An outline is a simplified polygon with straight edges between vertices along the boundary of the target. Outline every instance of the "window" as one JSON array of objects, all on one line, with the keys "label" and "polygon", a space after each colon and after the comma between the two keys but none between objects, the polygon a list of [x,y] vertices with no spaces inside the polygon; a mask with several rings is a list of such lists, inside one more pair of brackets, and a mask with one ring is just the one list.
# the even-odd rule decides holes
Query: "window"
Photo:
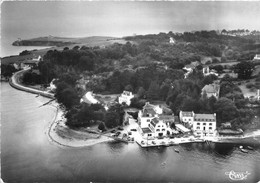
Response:
[{"label": "window", "polygon": [[148,134],[148,136],[152,136],[152,134]]},{"label": "window", "polygon": [[160,131],[158,128],[156,131]]},{"label": "window", "polygon": [[147,122],[150,122],[150,119],[147,119]]},{"label": "window", "polygon": [[197,128],[198,129],[200,129],[199,125]]},{"label": "window", "polygon": [[158,127],[161,127],[159,124]]},{"label": "window", "polygon": [[206,123],[203,123],[203,125],[206,125]]},{"label": "window", "polygon": [[209,125],[212,125],[212,123],[209,123]]},{"label": "window", "polygon": [[200,123],[197,123],[197,125],[200,125]]},{"label": "window", "polygon": [[191,119],[188,120],[191,121]]},{"label": "window", "polygon": [[162,129],[162,131],[165,131],[165,129]]},{"label": "window", "polygon": [[212,130],[212,127],[209,127],[210,130]]}]

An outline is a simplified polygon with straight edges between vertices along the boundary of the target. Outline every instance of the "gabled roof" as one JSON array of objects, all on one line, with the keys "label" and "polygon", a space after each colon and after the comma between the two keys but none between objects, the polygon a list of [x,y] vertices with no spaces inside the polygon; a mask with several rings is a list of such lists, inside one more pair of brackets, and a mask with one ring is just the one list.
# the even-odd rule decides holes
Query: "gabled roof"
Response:
[{"label": "gabled roof", "polygon": [[121,96],[124,95],[128,96],[132,96],[132,92],[128,91],[123,91],[123,94],[122,92]]},{"label": "gabled roof", "polygon": [[205,85],[202,90],[204,92],[205,91],[207,93],[217,93],[219,89],[219,85],[213,84],[208,84],[210,85]]},{"label": "gabled roof", "polygon": [[195,113],[188,111],[182,111],[182,116],[185,117],[193,117],[193,114]]},{"label": "gabled roof", "polygon": [[159,121],[157,118],[153,118],[150,123],[152,126],[153,124],[154,128]]},{"label": "gabled roof", "polygon": [[151,133],[152,132],[150,128],[141,128],[142,132],[145,133]]},{"label": "gabled roof", "polygon": [[155,107],[155,106],[150,104],[150,103],[147,102],[143,108],[143,115],[144,117],[148,116],[146,117],[150,116],[154,116],[156,114]]},{"label": "gabled roof", "polygon": [[173,115],[160,115],[159,118],[159,120],[168,121],[174,121],[174,119],[175,119]]}]

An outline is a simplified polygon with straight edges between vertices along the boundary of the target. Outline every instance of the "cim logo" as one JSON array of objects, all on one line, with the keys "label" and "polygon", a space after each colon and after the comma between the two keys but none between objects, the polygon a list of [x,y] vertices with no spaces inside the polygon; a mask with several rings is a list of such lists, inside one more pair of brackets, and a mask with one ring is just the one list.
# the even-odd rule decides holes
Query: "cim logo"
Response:
[{"label": "cim logo", "polygon": [[232,170],[233,171],[227,172],[225,172],[226,176],[227,174],[231,180],[235,180],[235,181],[239,180],[243,180],[247,179],[247,177],[250,173],[248,171],[244,172],[236,172]]}]

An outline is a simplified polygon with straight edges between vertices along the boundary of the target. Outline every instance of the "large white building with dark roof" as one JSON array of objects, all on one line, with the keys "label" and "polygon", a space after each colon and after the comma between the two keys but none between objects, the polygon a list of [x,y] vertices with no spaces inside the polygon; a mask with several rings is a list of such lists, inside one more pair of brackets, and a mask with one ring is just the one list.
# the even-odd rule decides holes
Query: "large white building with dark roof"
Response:
[{"label": "large white building with dark roof", "polygon": [[215,135],[216,131],[216,115],[215,113],[213,114],[195,114],[194,119],[193,125],[192,128],[196,135],[204,137],[202,136],[205,136],[210,137]]}]

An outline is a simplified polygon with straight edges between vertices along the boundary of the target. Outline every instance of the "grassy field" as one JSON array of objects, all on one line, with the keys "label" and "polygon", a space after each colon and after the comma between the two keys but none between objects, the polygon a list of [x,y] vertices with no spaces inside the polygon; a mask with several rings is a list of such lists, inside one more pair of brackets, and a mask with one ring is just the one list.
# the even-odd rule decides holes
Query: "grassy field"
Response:
[{"label": "grassy field", "polygon": [[[7,64],[18,63],[20,62],[31,58],[33,54],[35,55],[39,55],[43,56],[47,51],[56,49],[60,51],[64,49],[64,47],[72,48],[76,46],[81,46],[79,47],[85,46],[89,47],[100,46],[106,46],[110,45],[114,43],[119,43],[123,44],[127,42],[124,39],[111,37],[93,36],[95,37],[75,38],[70,38],[54,37],[50,38],[50,41],[56,41],[73,42],[73,44],[67,46],[55,47],[54,45],[54,47],[38,50],[32,51],[30,55],[20,56],[19,55],[15,56],[1,58],[1,64]],[[39,38],[29,39],[32,41],[39,41],[43,40],[47,41],[48,37],[41,37]]]}]

